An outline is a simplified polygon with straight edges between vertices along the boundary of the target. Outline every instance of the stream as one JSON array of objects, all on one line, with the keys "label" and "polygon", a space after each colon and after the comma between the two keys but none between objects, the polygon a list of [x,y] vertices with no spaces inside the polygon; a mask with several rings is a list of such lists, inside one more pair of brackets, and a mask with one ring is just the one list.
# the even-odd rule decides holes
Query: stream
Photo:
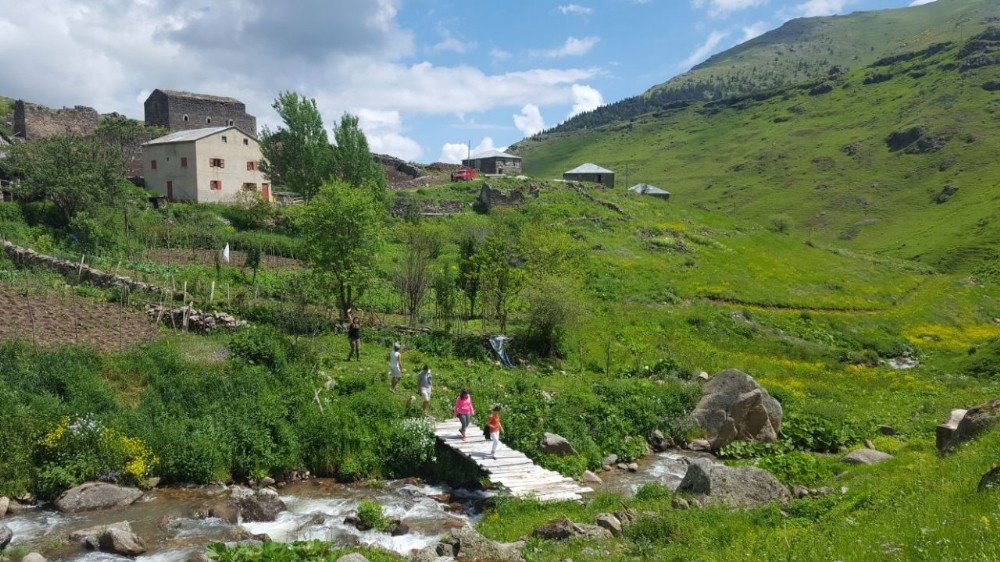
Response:
[{"label": "stream", "polygon": [[[212,543],[245,540],[250,535],[267,534],[272,540],[283,542],[318,539],[344,545],[361,544],[376,546],[405,555],[434,544],[451,529],[474,526],[480,517],[477,507],[494,492],[470,491],[423,483],[412,479],[390,481],[379,487],[338,483],[326,478],[287,484],[278,491],[288,508],[272,522],[243,522],[236,527],[216,518],[198,519],[196,515],[226,497],[226,487],[170,488],[156,489],[131,506],[120,509],[68,514],[41,508],[33,508],[1,521],[13,530],[14,539],[9,547],[39,552],[49,559],[87,562],[131,560],[126,557],[86,550],[65,540],[71,532],[90,527],[128,521],[133,531],[146,541],[147,553],[134,559],[143,562],[183,562]],[[631,494],[647,483],[658,481],[674,491],[687,470],[687,458],[706,457],[703,453],[672,450],[638,460],[639,470],[635,473],[616,469],[600,474],[605,483],[593,486],[596,490]],[[362,499],[372,499],[382,505],[385,516],[398,518],[410,528],[407,534],[395,537],[374,530],[362,532],[343,522],[345,517],[354,514]],[[443,493],[462,505],[462,512],[448,511],[448,505],[438,500]]]}]

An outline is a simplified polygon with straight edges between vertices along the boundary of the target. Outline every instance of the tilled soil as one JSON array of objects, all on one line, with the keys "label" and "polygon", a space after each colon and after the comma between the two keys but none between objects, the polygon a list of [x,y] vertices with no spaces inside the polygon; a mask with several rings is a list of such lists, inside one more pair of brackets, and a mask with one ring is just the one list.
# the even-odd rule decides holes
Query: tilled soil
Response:
[{"label": "tilled soil", "polygon": [[[147,259],[153,263],[169,265],[191,265],[214,266],[215,262],[215,256],[219,250],[191,249],[172,249],[158,248],[148,250]],[[286,269],[300,269],[305,267],[304,263],[299,260],[279,256],[261,255],[261,268]],[[244,251],[231,250],[229,263],[222,263],[223,267],[229,267],[242,268],[246,262],[246,255]]]},{"label": "tilled soil", "polygon": [[141,342],[153,340],[158,336],[158,330],[144,313],[128,307],[122,308],[118,304],[105,303],[71,294],[57,294],[24,296],[21,291],[11,286],[0,284],[0,340],[19,339],[45,346],[52,346],[76,344],[91,345],[103,350],[115,350],[124,349]]}]

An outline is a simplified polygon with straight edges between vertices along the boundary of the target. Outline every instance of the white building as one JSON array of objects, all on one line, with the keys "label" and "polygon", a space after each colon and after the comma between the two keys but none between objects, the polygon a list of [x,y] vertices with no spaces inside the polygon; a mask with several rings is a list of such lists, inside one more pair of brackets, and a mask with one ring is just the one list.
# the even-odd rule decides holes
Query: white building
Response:
[{"label": "white building", "polygon": [[257,191],[266,201],[272,201],[271,185],[258,168],[262,157],[258,141],[234,126],[178,131],[145,143],[143,153],[144,177],[147,188],[164,196],[171,201],[186,201],[204,203],[234,201],[242,191]]}]

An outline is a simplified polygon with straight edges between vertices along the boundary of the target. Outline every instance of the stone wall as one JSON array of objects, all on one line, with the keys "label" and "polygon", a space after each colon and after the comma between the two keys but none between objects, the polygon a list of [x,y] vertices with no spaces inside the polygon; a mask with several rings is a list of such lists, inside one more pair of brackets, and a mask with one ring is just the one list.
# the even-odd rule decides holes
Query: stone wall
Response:
[{"label": "stone wall", "polygon": [[93,134],[97,128],[99,117],[97,111],[92,108],[84,106],[76,106],[72,108],[53,109],[40,105],[29,103],[22,100],[16,100],[14,108],[13,121],[14,135],[28,140],[36,140],[67,133],[84,136]]},{"label": "stone wall", "polygon": [[246,113],[245,104],[235,99],[191,93],[156,90],[144,102],[145,122],[147,126],[163,126],[172,131],[190,130],[211,127],[235,126],[250,135],[257,137],[256,117]]}]

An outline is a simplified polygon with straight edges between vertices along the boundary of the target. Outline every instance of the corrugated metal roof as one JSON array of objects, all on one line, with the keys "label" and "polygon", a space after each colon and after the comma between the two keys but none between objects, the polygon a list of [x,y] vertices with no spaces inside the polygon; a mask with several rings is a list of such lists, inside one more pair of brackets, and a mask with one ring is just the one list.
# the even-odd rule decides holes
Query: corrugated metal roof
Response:
[{"label": "corrugated metal roof", "polygon": [[566,172],[566,174],[613,174],[614,172],[591,163],[586,163]]},{"label": "corrugated metal roof", "polygon": [[510,158],[520,159],[520,157],[515,155],[510,154],[496,149],[489,150],[472,155],[471,159],[481,159],[497,157]]},{"label": "corrugated metal roof", "polygon": [[670,192],[651,185],[649,184],[642,183],[632,186],[629,190],[640,194],[657,195],[670,195]]},{"label": "corrugated metal roof", "polygon": [[165,144],[196,141],[220,132],[231,129],[238,129],[234,126],[229,126],[225,127],[216,127],[177,131],[144,143],[144,145],[148,145]]}]

